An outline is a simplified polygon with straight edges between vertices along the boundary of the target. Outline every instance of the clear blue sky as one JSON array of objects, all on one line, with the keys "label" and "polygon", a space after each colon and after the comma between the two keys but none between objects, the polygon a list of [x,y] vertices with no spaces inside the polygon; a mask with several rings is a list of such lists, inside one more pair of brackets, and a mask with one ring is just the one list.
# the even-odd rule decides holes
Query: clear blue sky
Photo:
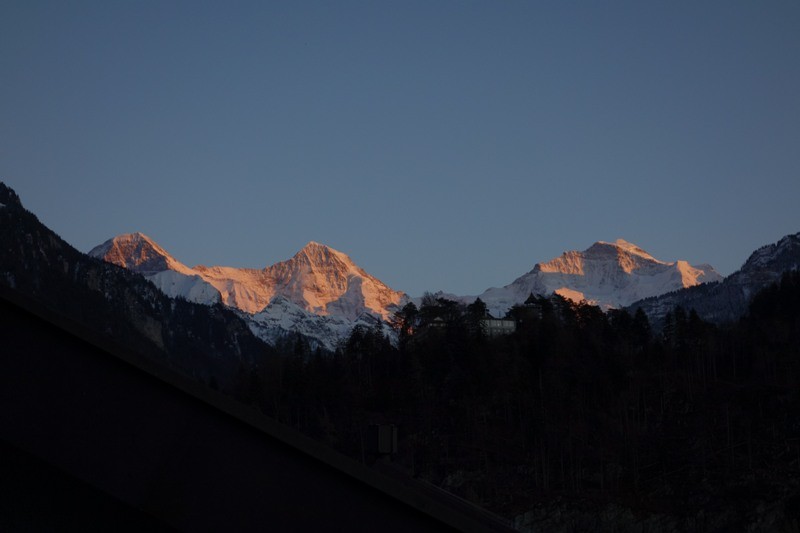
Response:
[{"label": "clear blue sky", "polygon": [[118,233],[143,231],[185,263],[261,267],[290,257],[310,239],[336,247],[390,286],[417,295],[428,289],[470,294],[504,284],[564,251],[623,236],[662,259],[712,263],[724,275],[738,268],[754,248],[800,230],[800,2],[474,2],[470,1],[266,2],[143,1],[49,2],[0,0],[0,176],[44,222],[83,252]]}]

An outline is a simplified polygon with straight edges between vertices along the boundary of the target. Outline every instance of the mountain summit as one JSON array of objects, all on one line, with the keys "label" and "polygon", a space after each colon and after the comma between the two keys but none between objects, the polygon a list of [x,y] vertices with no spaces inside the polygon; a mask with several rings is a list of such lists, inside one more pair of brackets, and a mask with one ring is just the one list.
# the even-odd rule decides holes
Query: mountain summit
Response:
[{"label": "mountain summit", "polygon": [[243,269],[227,267],[210,267],[198,266],[192,269],[221,292],[224,303],[249,313],[256,313],[262,310],[276,297],[280,296],[305,310],[318,315],[333,315],[353,320],[366,312],[386,320],[403,298],[403,293],[391,289],[356,265],[346,254],[324,245],[311,241],[290,259],[261,269]]},{"label": "mountain summit", "polygon": [[319,316],[334,316],[352,321],[365,313],[381,319],[388,319],[404,297],[402,292],[394,291],[359,267],[345,254],[327,246],[312,241],[307,244],[290,259],[261,269],[254,269],[201,265],[190,268],[174,258],[152,239],[138,232],[118,236],[91,250],[90,255],[143,274],[170,296],[181,296],[189,300],[204,303],[220,302],[251,315],[264,311],[276,298],[287,301],[305,311]]},{"label": "mountain summit", "polygon": [[392,313],[394,306],[398,305],[403,297],[403,293],[391,289],[356,265],[347,255],[324,245],[311,241],[291,259],[266,268],[264,272],[275,285],[275,292],[306,309],[315,313],[325,315],[332,314],[354,319],[365,311],[379,316],[383,319],[388,319]]},{"label": "mountain summit", "polygon": [[554,293],[577,302],[584,301],[606,309],[623,307],[640,299],[711,281],[718,281],[722,277],[709,265],[691,265],[685,261],[666,262],[657,259],[640,247],[623,239],[618,239],[614,242],[597,241],[584,251],[569,251],[547,262],[536,264],[531,271],[518,278],[506,287],[489,289],[479,296],[493,312],[500,314],[513,305],[523,302],[531,293],[546,295]]},{"label": "mountain summit", "polygon": [[145,275],[158,273],[167,270],[172,270],[186,274],[190,274],[191,269],[179,262],[149,237],[138,232],[117,236],[90,250],[88,255],[92,256]]},{"label": "mountain summit", "polygon": [[222,303],[239,311],[254,332],[265,341],[272,342],[290,333],[299,333],[330,350],[335,349],[337,342],[347,337],[352,329],[359,324],[371,327],[389,318],[406,297],[402,292],[394,291],[356,265],[346,254],[319,243],[309,242],[290,259],[261,269],[255,269],[200,265],[190,268],[173,257],[152,239],[139,232],[118,236],[91,250],[89,255],[141,273],[167,295],[205,304]]}]

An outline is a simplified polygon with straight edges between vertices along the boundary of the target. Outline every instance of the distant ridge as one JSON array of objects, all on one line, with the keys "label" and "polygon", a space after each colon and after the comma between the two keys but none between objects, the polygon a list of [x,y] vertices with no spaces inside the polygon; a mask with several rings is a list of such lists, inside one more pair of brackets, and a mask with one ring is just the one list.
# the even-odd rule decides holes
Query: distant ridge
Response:
[{"label": "distant ridge", "polygon": [[800,232],[785,236],[775,243],[761,247],[753,252],[740,269],[717,283],[690,287],[637,301],[630,306],[630,310],[643,309],[653,323],[660,325],[667,313],[680,306],[687,310],[694,310],[701,319],[716,323],[722,323],[734,321],[744,315],[753,295],[770,284],[779,280],[783,273],[800,268]]}]

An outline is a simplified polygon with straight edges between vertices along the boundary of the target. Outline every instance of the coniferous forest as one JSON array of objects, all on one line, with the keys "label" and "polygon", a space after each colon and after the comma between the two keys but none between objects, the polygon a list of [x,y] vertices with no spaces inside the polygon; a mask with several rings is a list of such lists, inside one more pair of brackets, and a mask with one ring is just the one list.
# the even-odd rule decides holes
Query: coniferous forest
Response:
[{"label": "coniferous forest", "polygon": [[468,306],[427,295],[419,309],[411,303],[395,316],[400,345],[395,347],[377,330],[358,329],[334,355],[313,354],[303,339],[288,340],[277,356],[241,372],[234,393],[248,403],[359,460],[372,460],[363,445],[368,424],[396,424],[399,429],[398,455],[392,459],[414,474],[510,518],[550,501],[593,508],[611,503],[646,513],[669,516],[704,529],[753,521],[751,507],[777,505],[786,510],[788,520],[796,520],[800,502],[800,347],[796,341],[800,325],[800,273],[793,271],[755,297],[746,318],[719,328],[678,307],[668,315],[663,331],[652,331],[644,312],[613,311],[607,314],[594,306],[572,303],[558,296],[532,298],[508,312],[518,325],[514,334],[489,339],[478,324],[486,312],[480,301]]}]

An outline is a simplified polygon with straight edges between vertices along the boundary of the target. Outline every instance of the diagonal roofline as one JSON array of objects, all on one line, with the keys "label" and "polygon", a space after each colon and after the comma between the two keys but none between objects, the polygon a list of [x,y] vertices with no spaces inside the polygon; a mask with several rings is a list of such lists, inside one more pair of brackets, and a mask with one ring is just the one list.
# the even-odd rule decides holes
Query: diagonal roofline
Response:
[{"label": "diagonal roofline", "polygon": [[396,467],[379,463],[377,468],[370,468],[264,415],[260,412],[138,353],[119,345],[114,341],[46,307],[27,296],[0,285],[0,299],[89,344],[118,360],[145,373],[224,414],[245,424],[266,436],[275,439],[319,463],[323,464],[391,498],[431,517],[445,525],[464,531],[513,531],[508,522],[484,509],[423,481],[413,478]]}]

